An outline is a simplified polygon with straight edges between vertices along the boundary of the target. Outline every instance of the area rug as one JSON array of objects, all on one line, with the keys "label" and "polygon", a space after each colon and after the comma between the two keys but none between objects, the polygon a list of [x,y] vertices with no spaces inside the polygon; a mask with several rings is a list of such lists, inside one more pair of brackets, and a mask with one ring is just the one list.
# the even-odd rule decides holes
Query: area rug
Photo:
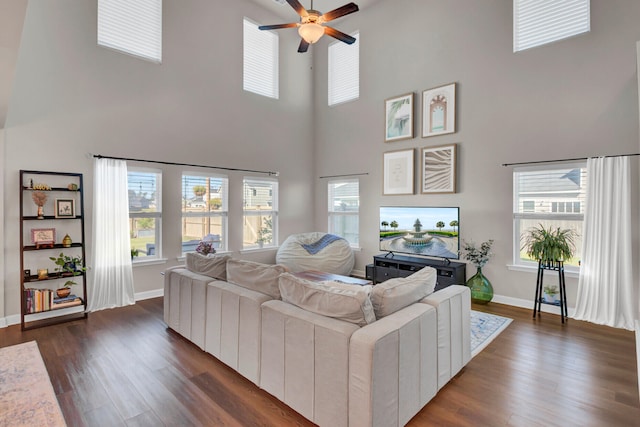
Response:
[{"label": "area rug", "polygon": [[471,356],[474,357],[490,344],[512,321],[512,319],[487,313],[471,310]]},{"label": "area rug", "polygon": [[0,349],[0,426],[47,426],[51,427],[66,426],[66,424],[57,400],[44,363],[35,341],[28,342]]}]

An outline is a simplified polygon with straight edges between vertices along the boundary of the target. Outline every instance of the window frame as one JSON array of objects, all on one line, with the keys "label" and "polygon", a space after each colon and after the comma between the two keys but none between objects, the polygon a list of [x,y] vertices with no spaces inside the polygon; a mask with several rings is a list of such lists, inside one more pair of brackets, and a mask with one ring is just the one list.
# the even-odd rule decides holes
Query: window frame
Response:
[{"label": "window frame", "polygon": [[[346,239],[352,248],[359,248],[360,246],[359,238],[360,210],[360,180],[357,178],[350,178],[346,179],[332,179],[327,182],[327,205],[328,225],[327,227],[328,233],[337,235]],[[337,186],[342,185],[347,185],[356,183],[358,188],[357,201],[357,210],[353,211],[340,211],[331,208],[335,205],[336,198],[331,196]],[[357,219],[357,229],[353,232],[356,242],[353,242],[343,235],[336,232],[333,219],[337,217],[353,217],[354,215]]]},{"label": "window frame", "polygon": [[[327,86],[328,106],[331,107],[358,100],[360,93],[360,52],[359,48],[361,35],[359,30],[349,34],[356,38],[356,42],[350,45],[338,40],[329,44],[327,55],[327,77],[328,75]],[[345,57],[348,52],[355,52],[355,58],[347,58],[355,61],[355,67],[350,67],[339,68],[336,62]],[[355,75],[344,77],[338,79],[335,73],[350,71],[353,69]],[[347,90],[343,89],[339,90],[335,88],[344,82],[350,83]],[[355,89],[355,95],[351,95],[344,93]]]},{"label": "window frame", "polygon": [[[585,182],[581,183],[583,198],[586,202],[586,196],[588,192],[588,176],[586,170],[586,161],[565,163],[514,167],[512,174],[513,186],[513,191],[512,195],[513,201],[512,213],[513,229],[513,244],[512,267],[528,269],[537,269],[537,262],[529,260],[521,259],[520,252],[522,246],[521,237],[523,230],[521,224],[522,220],[559,221],[566,221],[579,222],[584,226],[584,208],[582,213],[569,213],[551,212],[547,213],[537,212],[518,212],[520,199],[519,194],[518,174],[523,172],[544,171],[550,171],[566,169],[585,169],[581,174],[581,180],[584,175]],[[577,273],[581,270],[579,266],[569,265],[565,265],[565,270],[569,273]],[[551,193],[554,190],[544,190]],[[575,248],[579,251],[580,247]]]},{"label": "window frame", "polygon": [[[222,208],[219,210],[212,210],[200,212],[186,212],[183,210],[184,206],[184,193],[181,194],[181,232],[180,241],[182,242],[184,238],[182,234],[183,222],[184,218],[190,218],[209,217],[211,218],[218,217],[222,218],[221,231],[221,237],[218,248],[216,248],[216,252],[224,252],[228,251],[228,208],[229,202],[228,198],[229,180],[229,176],[222,174],[214,174],[191,171],[183,171],[181,175],[181,190],[184,191],[183,185],[185,177],[194,178],[208,178],[218,180],[222,180],[223,184],[221,190]],[[182,257],[191,251],[185,252],[181,249]]]},{"label": "window frame", "polygon": [[[155,254],[151,256],[139,257],[134,257],[131,262],[135,264],[159,260],[163,259],[162,230],[162,170],[153,168],[135,167],[128,166],[127,171],[127,189],[130,185],[129,178],[129,173],[150,174],[154,174],[156,181],[156,193],[155,197],[156,203],[156,212],[128,212],[129,220],[139,218],[155,218]],[[128,209],[131,203],[128,202]]]},{"label": "window frame", "polygon": [[[278,206],[279,184],[278,179],[247,176],[243,178],[242,189],[243,216],[242,221],[243,224],[242,237],[243,242],[242,249],[247,250],[267,248],[274,248],[278,246]],[[272,237],[270,243],[261,245],[257,242],[245,245],[245,241],[244,228],[247,221],[246,218],[252,216],[266,216],[271,215],[272,219]],[[272,205],[270,210],[263,210],[247,209],[247,189],[255,190],[248,185],[252,182],[259,184],[270,183],[271,187],[269,193],[269,195]],[[252,191],[252,197],[260,197],[257,193]]]},{"label": "window frame", "polygon": [[[259,30],[259,24],[244,16],[243,23],[243,91],[252,93],[274,99],[279,99],[279,36],[276,32]],[[267,52],[265,47],[270,47],[272,52]]]}]

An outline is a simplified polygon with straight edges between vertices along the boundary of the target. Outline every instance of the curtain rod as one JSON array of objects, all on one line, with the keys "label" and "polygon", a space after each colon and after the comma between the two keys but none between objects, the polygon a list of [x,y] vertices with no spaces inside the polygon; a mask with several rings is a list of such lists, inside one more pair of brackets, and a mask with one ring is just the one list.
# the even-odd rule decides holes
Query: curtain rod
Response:
[{"label": "curtain rod", "polygon": [[92,156],[95,158],[100,158],[140,162],[162,164],[167,165],[184,166],[205,168],[223,170],[232,171],[249,172],[254,173],[267,174],[270,176],[279,176],[279,172],[265,171],[224,167],[183,163],[161,161],[138,159],[132,158],[128,158],[109,156],[105,156],[98,154]]},{"label": "curtain rod", "polygon": [[338,175],[324,176],[320,176],[319,179],[332,178],[344,177],[359,176],[369,175],[369,173],[355,173],[353,174],[346,174]]},{"label": "curtain rod", "polygon": [[601,157],[605,158],[618,157],[623,157],[640,156],[640,153],[633,153],[629,154],[612,155],[600,156],[595,156],[579,158],[560,159],[552,160],[533,161],[527,162],[505,163],[501,165],[505,167],[512,166],[524,165],[537,164],[574,161],[578,161],[587,160],[591,158],[596,158]]}]

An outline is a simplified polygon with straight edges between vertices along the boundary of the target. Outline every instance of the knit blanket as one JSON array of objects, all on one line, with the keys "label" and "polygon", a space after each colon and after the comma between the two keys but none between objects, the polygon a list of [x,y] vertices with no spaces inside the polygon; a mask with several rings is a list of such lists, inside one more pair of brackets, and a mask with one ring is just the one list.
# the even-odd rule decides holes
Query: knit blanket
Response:
[{"label": "knit blanket", "polygon": [[300,244],[309,254],[314,255],[326,247],[333,242],[340,239],[341,241],[342,237],[330,234],[326,234],[317,241],[313,243],[307,244]]}]

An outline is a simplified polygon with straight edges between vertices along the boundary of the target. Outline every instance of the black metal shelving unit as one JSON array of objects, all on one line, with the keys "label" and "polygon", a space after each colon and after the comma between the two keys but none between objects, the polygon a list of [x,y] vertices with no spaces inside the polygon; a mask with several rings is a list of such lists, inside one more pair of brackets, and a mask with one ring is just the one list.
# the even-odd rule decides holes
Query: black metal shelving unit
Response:
[{"label": "black metal shelving unit", "polygon": [[[541,311],[541,304],[547,304],[560,307],[562,324],[568,319],[567,308],[567,301],[565,280],[564,267],[563,261],[545,261],[539,260],[538,264],[537,281],[533,313],[534,319]],[[543,299],[543,293],[544,271],[557,271],[558,275],[560,300],[556,302],[548,302]]]}]

